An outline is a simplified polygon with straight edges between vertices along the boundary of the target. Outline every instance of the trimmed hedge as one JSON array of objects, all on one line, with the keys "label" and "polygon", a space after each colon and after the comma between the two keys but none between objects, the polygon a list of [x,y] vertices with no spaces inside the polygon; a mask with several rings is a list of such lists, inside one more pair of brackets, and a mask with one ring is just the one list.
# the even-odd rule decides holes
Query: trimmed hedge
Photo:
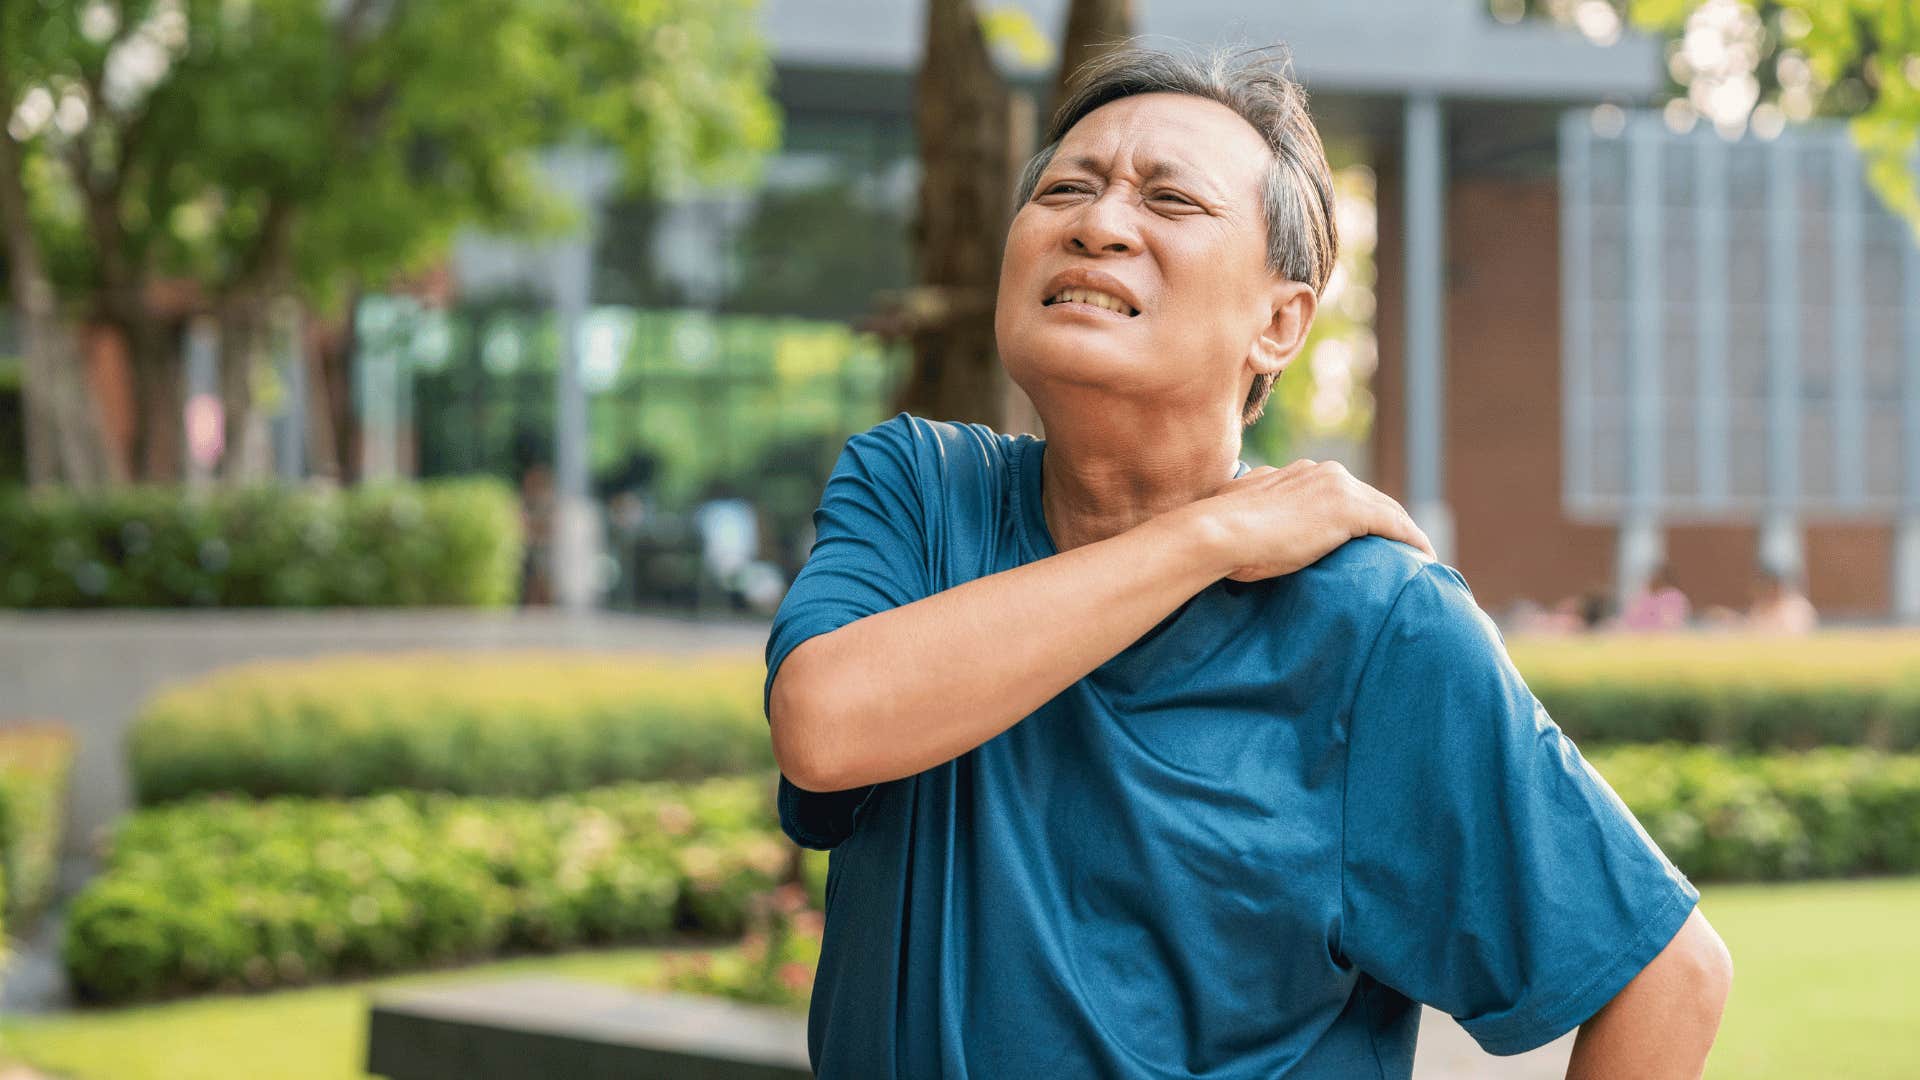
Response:
[{"label": "trimmed hedge", "polygon": [[1668,744],[1596,748],[1586,756],[1667,855],[1689,877],[1704,880],[1776,880],[1920,871],[1920,755],[1891,755],[1853,748],[1829,748],[1803,753],[1742,756],[1714,748]]},{"label": "trimmed hedge", "polygon": [[1509,654],[1536,696],[1564,731],[1581,743],[1683,742],[1754,751],[1854,744],[1889,751],[1920,750],[1920,635],[1907,631],[1841,631],[1802,637],[1765,637],[1739,634],[1627,635],[1602,634],[1573,638],[1513,638]]},{"label": "trimmed hedge", "polygon": [[192,494],[169,488],[125,488],[96,492],[9,490],[0,494],[0,607],[27,608],[317,606],[504,606],[517,598],[523,537],[516,495],[494,479],[458,479],[409,485],[385,484],[334,490],[316,487],[259,487]]},{"label": "trimmed hedge", "polygon": [[0,868],[8,885],[3,911],[16,932],[28,927],[49,901],[55,885],[64,822],[66,795],[75,748],[67,729],[52,724],[0,729]]},{"label": "trimmed hedge", "polygon": [[496,800],[406,792],[347,802],[288,798],[255,803],[221,798],[134,813],[116,828],[104,869],[71,907],[62,956],[76,993],[88,1001],[121,1002],[199,991],[261,988],[470,960],[516,949],[553,950],[582,944],[658,940],[682,931],[737,935],[746,925],[750,902],[788,875],[796,848],[773,825],[772,775],[680,784],[631,784],[545,800]]},{"label": "trimmed hedge", "polygon": [[136,798],[143,806],[204,794],[356,796],[396,790],[440,790],[459,794],[538,796],[629,780],[692,779],[771,767],[775,763],[760,700],[763,666],[752,660],[516,652],[334,658],[243,665],[155,696],[128,735]]},{"label": "trimmed hedge", "polygon": [[[514,652],[271,662],[237,667],[155,697],[129,737],[135,790],[142,805],[219,792],[350,796],[405,789],[533,796],[634,779],[688,779],[772,765],[759,696],[764,672],[757,658],[663,661],[659,658]],[[1838,633],[1791,639],[1715,635],[1514,640],[1513,658],[1557,723],[1583,744],[1661,741],[1698,742],[1742,750],[1795,749],[1828,744],[1920,750],[1920,636],[1897,633]]]}]

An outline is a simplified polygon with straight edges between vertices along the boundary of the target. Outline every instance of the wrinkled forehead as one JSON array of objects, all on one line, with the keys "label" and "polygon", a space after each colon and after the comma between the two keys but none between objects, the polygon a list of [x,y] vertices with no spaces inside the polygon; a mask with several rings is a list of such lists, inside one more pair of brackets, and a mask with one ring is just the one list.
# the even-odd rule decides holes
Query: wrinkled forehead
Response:
[{"label": "wrinkled forehead", "polygon": [[1246,119],[1224,104],[1188,94],[1157,92],[1129,96],[1104,104],[1077,121],[1063,136],[1049,172],[1069,168],[1109,175],[1122,172],[1141,182],[1157,179],[1210,185],[1220,197],[1234,198],[1255,195],[1275,156],[1265,140]]}]

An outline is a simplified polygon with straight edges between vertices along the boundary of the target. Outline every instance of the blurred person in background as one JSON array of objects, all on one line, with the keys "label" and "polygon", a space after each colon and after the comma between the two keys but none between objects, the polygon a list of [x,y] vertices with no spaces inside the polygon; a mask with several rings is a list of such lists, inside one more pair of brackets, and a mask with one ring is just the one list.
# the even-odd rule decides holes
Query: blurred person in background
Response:
[{"label": "blurred person in background", "polygon": [[1583,593],[1578,599],[1578,610],[1583,629],[1589,632],[1595,632],[1611,628],[1617,620],[1613,602],[1606,591],[1595,589]]},{"label": "blurred person in background", "polygon": [[556,502],[552,469],[539,451],[537,437],[531,432],[517,433],[513,443],[524,544],[521,573],[520,606],[549,606],[554,600],[551,576],[551,556]]},{"label": "blurred person in background", "polygon": [[1663,564],[1657,568],[1638,592],[1629,600],[1620,617],[1619,624],[1624,629],[1641,632],[1659,632],[1686,629],[1691,615],[1691,604],[1687,597],[1674,581],[1667,566]]},{"label": "blurred person in background", "polygon": [[771,613],[785,592],[786,580],[775,564],[758,557],[762,544],[758,509],[729,483],[722,481],[710,487],[708,498],[695,509],[693,517],[700,539],[704,581],[718,586],[732,609]]},{"label": "blurred person in background", "polygon": [[821,496],[813,551],[776,615],[767,647],[766,708],[778,765],[781,827],[802,846],[832,850],[825,932],[808,1025],[811,1065],[826,1080],[940,1077],[1410,1077],[1422,1001],[1450,1013],[1490,1052],[1516,1054],[1580,1027],[1572,1067],[1579,1077],[1698,1077],[1732,978],[1726,949],[1696,908],[1698,894],[1539,708],[1468,589],[1398,504],[1328,461],[1253,468],[1238,460],[1243,432],[1304,343],[1335,260],[1331,175],[1299,86],[1266,52],[1180,55],[1121,48],[1083,65],[1019,185],[994,308],[998,357],[1038,411],[1047,440],[902,413],[848,440]]},{"label": "blurred person in background", "polygon": [[617,603],[631,608],[641,602],[641,562],[646,550],[645,537],[655,526],[656,511],[652,494],[654,476],[658,467],[657,457],[645,451],[632,451],[618,467],[598,483],[599,500],[605,506],[606,546],[615,568],[613,594]]},{"label": "blurred person in background", "polygon": [[1560,636],[1591,632],[1603,628],[1610,614],[1604,594],[1590,592],[1564,597],[1547,609],[1531,601],[1522,601],[1516,604],[1509,617],[1516,633]]},{"label": "blurred person in background", "polygon": [[1810,633],[1818,627],[1817,612],[1791,575],[1778,569],[1769,567],[1763,570],[1754,590],[1754,597],[1744,622],[1748,629],[1761,633],[1798,635]]}]

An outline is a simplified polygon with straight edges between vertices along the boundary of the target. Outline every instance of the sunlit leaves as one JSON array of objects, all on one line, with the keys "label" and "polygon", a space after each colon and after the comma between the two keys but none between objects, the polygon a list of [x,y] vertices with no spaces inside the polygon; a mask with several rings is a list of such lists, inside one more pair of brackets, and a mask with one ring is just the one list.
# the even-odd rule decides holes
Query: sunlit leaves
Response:
[{"label": "sunlit leaves", "polygon": [[[1920,170],[1915,169],[1916,140],[1920,140],[1920,9],[1910,0],[1627,0],[1632,21],[1641,28],[1673,35],[1682,34],[1703,8],[1736,8],[1765,27],[1752,70],[1761,75],[1791,53],[1787,67],[1797,70],[1800,63],[1811,73],[1821,115],[1851,118],[1851,131],[1866,160],[1868,180],[1888,205],[1920,228]],[[1807,89],[1778,86],[1781,98]],[[1802,115],[1802,110],[1788,108],[1788,115]]]},{"label": "sunlit leaves", "polygon": [[[216,290],[259,268],[276,214],[292,220],[291,267],[309,294],[325,294],[348,276],[376,279],[436,257],[462,224],[523,231],[559,223],[553,198],[531,169],[535,152],[582,137],[615,150],[631,190],[667,189],[690,182],[744,182],[777,137],[778,117],[766,93],[772,71],[759,39],[754,0],[416,0],[388,3],[347,0],[130,0],[126,3],[0,0],[0,114],[35,163],[32,210],[45,247],[64,243],[87,186],[111,194],[129,258],[158,275],[186,275]],[[93,252],[81,247],[77,284],[85,284]]]}]

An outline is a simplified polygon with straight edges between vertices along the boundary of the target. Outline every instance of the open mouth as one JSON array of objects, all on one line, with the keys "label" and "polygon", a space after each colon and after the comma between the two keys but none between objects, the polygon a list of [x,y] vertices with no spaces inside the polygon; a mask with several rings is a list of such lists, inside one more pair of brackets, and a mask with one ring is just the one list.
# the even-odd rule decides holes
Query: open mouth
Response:
[{"label": "open mouth", "polygon": [[1140,312],[1115,296],[1095,289],[1079,288],[1066,289],[1043,301],[1043,306],[1051,306],[1064,303],[1082,303],[1128,317],[1138,316]]}]

